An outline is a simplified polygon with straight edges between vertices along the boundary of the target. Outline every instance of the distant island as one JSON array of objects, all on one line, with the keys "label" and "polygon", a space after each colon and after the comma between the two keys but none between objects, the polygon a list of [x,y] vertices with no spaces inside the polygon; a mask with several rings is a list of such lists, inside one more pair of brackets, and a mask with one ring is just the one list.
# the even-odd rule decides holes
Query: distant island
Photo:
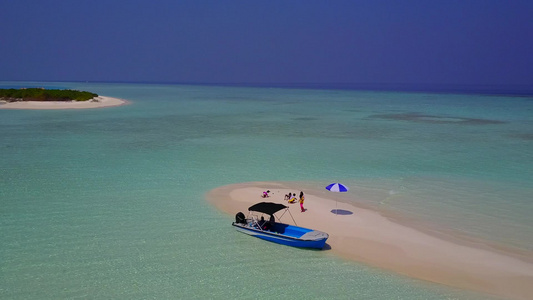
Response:
[{"label": "distant island", "polygon": [[31,88],[23,88],[21,89],[0,89],[0,109],[75,109],[98,108],[117,106],[128,104],[130,103],[122,99],[98,95],[90,92],[66,89],[61,90],[57,89]]},{"label": "distant island", "polygon": [[85,91],[72,90],[68,89],[63,90],[38,88],[23,88],[21,89],[0,89],[0,100],[7,102],[32,101],[87,101],[98,97],[98,94]]}]

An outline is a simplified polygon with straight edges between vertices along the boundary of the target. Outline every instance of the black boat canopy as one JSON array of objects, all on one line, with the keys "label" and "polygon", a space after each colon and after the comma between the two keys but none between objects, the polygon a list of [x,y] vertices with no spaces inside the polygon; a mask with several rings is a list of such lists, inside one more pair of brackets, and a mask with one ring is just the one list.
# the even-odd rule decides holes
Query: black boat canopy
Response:
[{"label": "black boat canopy", "polygon": [[248,208],[249,211],[254,211],[264,213],[270,215],[272,215],[277,212],[286,208],[288,207],[282,204],[270,202],[260,202]]}]

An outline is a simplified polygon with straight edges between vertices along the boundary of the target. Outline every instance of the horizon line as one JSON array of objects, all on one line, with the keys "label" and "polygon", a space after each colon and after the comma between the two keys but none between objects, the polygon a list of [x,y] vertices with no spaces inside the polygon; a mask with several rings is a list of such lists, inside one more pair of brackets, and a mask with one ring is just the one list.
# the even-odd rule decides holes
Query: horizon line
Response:
[{"label": "horizon line", "polygon": [[152,84],[175,85],[227,86],[236,87],[280,88],[294,89],[345,90],[367,91],[414,92],[447,93],[510,96],[533,96],[533,84],[476,84],[454,83],[400,83],[336,82],[224,82],[180,81],[127,81],[105,80],[73,80],[69,81],[57,80],[0,80],[0,82],[41,82],[58,83],[62,82],[69,83],[112,83],[135,84]]}]

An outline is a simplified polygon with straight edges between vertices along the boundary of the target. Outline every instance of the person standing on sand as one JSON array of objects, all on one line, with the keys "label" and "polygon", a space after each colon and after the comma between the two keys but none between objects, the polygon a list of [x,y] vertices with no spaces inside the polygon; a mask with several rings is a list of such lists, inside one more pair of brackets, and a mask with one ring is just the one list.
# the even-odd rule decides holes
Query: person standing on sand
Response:
[{"label": "person standing on sand", "polygon": [[303,207],[304,199],[304,195],[302,191],[300,194],[300,199],[299,201],[301,209],[301,212],[305,212],[305,208]]}]

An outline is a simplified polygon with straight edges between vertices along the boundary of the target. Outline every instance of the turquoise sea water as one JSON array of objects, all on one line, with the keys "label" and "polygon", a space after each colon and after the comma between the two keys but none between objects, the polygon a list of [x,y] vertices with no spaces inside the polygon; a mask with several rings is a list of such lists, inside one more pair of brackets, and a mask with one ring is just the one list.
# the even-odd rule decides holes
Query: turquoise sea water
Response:
[{"label": "turquoise sea water", "polygon": [[205,202],[205,193],[218,186],[249,181],[292,181],[323,186],[339,180],[352,188],[344,200],[395,213],[461,234],[528,253],[533,250],[533,186],[533,98],[447,94],[171,85],[1,82],[0,87],[29,85],[79,89],[130,100],[131,105],[101,109],[71,110],[0,110],[0,299],[234,299],[487,299],[491,297],[418,280],[338,258],[327,251],[310,251],[275,245],[238,233],[229,226],[233,218],[218,211]]}]

